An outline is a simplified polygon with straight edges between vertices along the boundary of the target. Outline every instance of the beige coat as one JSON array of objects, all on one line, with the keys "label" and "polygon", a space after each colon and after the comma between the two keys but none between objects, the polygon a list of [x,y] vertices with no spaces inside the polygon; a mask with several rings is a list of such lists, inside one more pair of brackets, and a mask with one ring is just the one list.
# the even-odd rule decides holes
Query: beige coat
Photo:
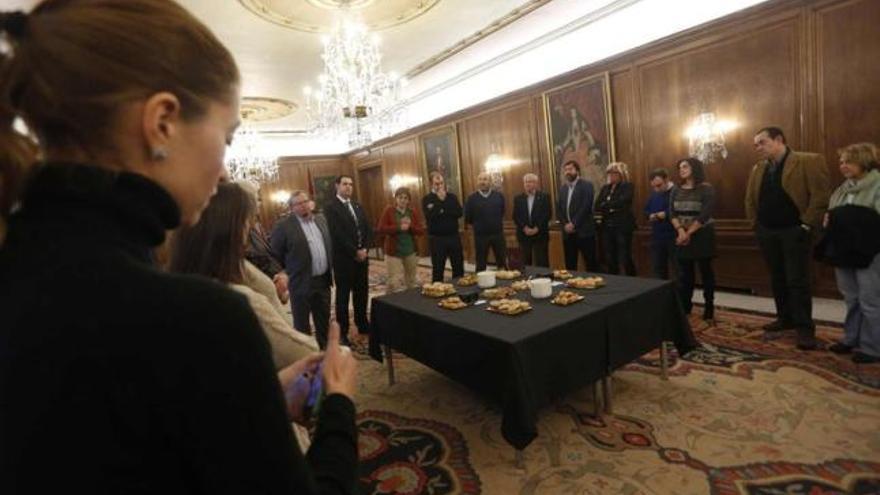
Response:
[{"label": "beige coat", "polygon": [[[797,207],[801,216],[801,222],[816,228],[820,226],[822,218],[828,206],[831,189],[828,170],[823,156],[815,153],[797,152],[792,150],[785,162],[782,178],[782,187]],[[746,218],[751,221],[753,226],[756,222],[761,184],[767,164],[767,160],[762,160],[753,166],[748,182],[745,199],[745,208]]]}]

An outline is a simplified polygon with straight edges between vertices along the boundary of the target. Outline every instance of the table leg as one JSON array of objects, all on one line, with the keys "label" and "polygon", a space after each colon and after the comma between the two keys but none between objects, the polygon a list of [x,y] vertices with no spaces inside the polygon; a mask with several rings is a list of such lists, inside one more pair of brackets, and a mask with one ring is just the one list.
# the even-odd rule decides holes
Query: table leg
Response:
[{"label": "table leg", "polygon": [[660,357],[661,375],[661,379],[665,381],[669,379],[668,376],[668,354],[667,350],[666,341],[661,341],[660,348]]},{"label": "table leg", "polygon": [[598,418],[602,415],[602,412],[600,398],[600,381],[598,380],[593,382],[593,404],[594,416]]},{"label": "table leg", "polygon": [[393,362],[393,355],[392,350],[389,345],[384,345],[384,350],[385,358],[387,362],[388,376],[389,387],[390,386],[395,384],[395,378]]},{"label": "table leg", "polygon": [[525,462],[524,451],[520,449],[516,449],[515,454],[515,467],[518,469],[525,469]]},{"label": "table leg", "polygon": [[613,414],[612,405],[611,375],[610,374],[602,378],[603,397],[605,408],[605,414]]}]

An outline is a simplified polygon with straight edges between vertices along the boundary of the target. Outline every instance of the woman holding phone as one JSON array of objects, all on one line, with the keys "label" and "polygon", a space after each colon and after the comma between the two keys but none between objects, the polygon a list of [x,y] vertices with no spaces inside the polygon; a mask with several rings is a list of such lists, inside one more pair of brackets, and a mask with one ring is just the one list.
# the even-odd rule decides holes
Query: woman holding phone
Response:
[{"label": "woman holding phone", "polygon": [[[350,493],[354,486],[357,462],[354,393],[356,382],[355,359],[340,348],[338,327],[332,326],[325,356],[311,355],[276,373],[268,343],[245,297],[224,286],[201,277],[162,273],[151,262],[150,251],[164,241],[166,231],[197,223],[223,175],[223,155],[238,123],[239,73],[231,54],[202,23],[172,0],[45,0],[29,12],[0,12],[0,30],[10,47],[0,54],[0,216],[16,204],[0,254],[0,449],[0,490],[4,493],[52,493],[88,491],[92,493]],[[295,385],[305,372],[314,372],[323,358],[322,383],[327,393],[307,457],[295,445],[289,420],[300,416],[305,399]],[[32,152],[35,142],[19,132],[15,122],[22,121],[39,144],[39,162]]]}]

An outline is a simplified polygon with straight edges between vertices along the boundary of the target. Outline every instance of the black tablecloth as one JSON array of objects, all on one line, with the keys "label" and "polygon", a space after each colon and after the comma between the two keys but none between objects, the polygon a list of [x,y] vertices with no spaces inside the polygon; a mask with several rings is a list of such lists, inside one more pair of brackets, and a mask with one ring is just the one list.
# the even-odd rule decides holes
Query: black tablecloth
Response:
[{"label": "black tablecloth", "polygon": [[[681,354],[689,351],[697,345],[687,320],[681,310],[673,283],[666,281],[619,276],[603,275],[608,285],[596,290],[573,290],[587,297],[584,301],[565,307],[552,305],[549,299],[535,300],[523,291],[514,296],[531,301],[534,310],[515,316],[488,313],[486,304],[458,310],[447,310],[437,306],[438,299],[423,296],[415,289],[375,298],[372,302],[370,352],[375,359],[382,361],[381,346],[386,345],[499,402],[503,409],[502,435],[515,448],[525,448],[537,435],[536,422],[538,409],[555,399],[595,381],[658,346],[662,340],[673,341]],[[547,271],[528,267],[526,274]],[[565,287],[554,287],[554,294]],[[499,285],[509,285],[508,281],[499,281]]]}]

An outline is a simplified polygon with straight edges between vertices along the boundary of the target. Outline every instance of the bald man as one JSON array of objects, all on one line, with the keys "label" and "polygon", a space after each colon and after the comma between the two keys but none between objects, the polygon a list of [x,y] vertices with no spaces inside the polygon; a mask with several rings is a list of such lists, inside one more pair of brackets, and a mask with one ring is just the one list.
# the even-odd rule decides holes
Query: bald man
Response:
[{"label": "bald man", "polygon": [[476,256],[476,268],[478,272],[486,269],[489,246],[491,247],[495,256],[496,264],[499,268],[506,268],[506,244],[503,231],[503,218],[505,211],[505,200],[503,195],[491,189],[491,179],[488,173],[484,172],[477,177],[477,190],[468,197],[465,207],[465,222],[473,227]]}]

